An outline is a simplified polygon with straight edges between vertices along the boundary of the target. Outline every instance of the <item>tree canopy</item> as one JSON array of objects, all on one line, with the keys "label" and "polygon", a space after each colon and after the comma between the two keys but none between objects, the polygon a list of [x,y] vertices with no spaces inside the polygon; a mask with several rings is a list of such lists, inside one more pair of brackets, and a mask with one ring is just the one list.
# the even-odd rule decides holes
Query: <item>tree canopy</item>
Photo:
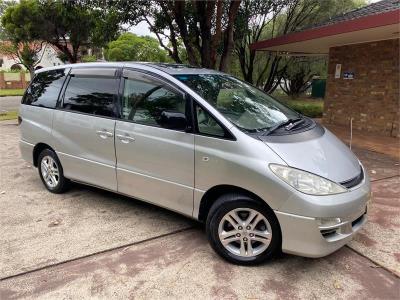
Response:
[{"label": "tree canopy", "polygon": [[147,36],[138,36],[132,33],[124,33],[118,37],[118,39],[109,43],[105,52],[105,56],[107,60],[112,61],[144,61],[167,62],[172,60],[168,56],[167,52],[159,46],[159,42],[154,38]]},{"label": "tree canopy", "polygon": [[[365,0],[287,0],[283,1],[267,0],[243,0],[236,20],[235,43],[235,53],[240,66],[241,75],[243,79],[262,88],[267,92],[273,92],[279,85],[284,76],[287,78],[296,78],[293,73],[297,68],[291,68],[288,71],[288,66],[296,61],[295,59],[289,59],[272,52],[259,52],[250,49],[250,44],[264,39],[268,39],[300,30],[319,23],[337,15],[358,7],[364,3],[365,5]],[[296,67],[302,65],[295,63]],[[322,62],[318,58],[317,62]]]},{"label": "tree canopy", "polygon": [[124,22],[131,24],[136,24],[141,21],[147,22],[151,31],[156,35],[161,46],[167,51],[169,55],[175,62],[180,63],[184,61],[179,50],[180,44],[184,47],[189,64],[209,68],[219,69],[223,71],[228,71],[230,66],[232,56],[233,46],[234,21],[242,0],[190,1],[186,0],[174,1],[151,0],[149,1],[135,1],[133,5],[128,6],[122,0],[120,9],[124,11],[123,18]]},{"label": "tree canopy", "polygon": [[33,74],[35,66],[41,61],[41,56],[44,52],[44,45],[43,41],[38,40],[37,32],[30,21],[33,16],[39,15],[39,8],[35,2],[29,1],[21,1],[19,4],[7,5],[2,4],[4,11],[2,19],[3,34],[4,40],[0,42],[0,51],[10,57],[20,62],[28,70]]},{"label": "tree canopy", "polygon": [[[73,0],[22,0],[18,3],[5,4],[4,0],[0,0],[0,10],[4,11],[2,19],[3,32],[14,45],[14,49],[21,49],[21,44],[17,47],[18,43],[33,41],[42,41],[51,44],[61,52],[63,60],[72,62],[93,60],[97,57],[87,55],[80,57],[80,49],[93,47],[104,48],[107,60],[173,61],[232,73],[268,92],[273,92],[280,84],[284,78],[288,82],[296,79],[297,83],[289,86],[298,86],[302,73],[309,73],[297,60],[270,52],[259,52],[250,49],[249,45],[262,39],[267,39],[303,29],[365,4],[365,0],[220,0],[199,1],[179,0],[138,0],[134,1],[116,0]],[[142,37],[129,33],[121,34],[123,28],[136,25],[141,22],[146,22],[151,32],[155,34],[156,38]]]},{"label": "tree canopy", "polygon": [[[2,16],[5,12],[6,9],[11,6],[15,5],[15,1],[10,1],[0,0],[0,16]],[[7,40],[7,35],[0,21],[0,41],[5,40]]]},{"label": "tree canopy", "polygon": [[117,14],[112,8],[108,9],[103,9],[91,7],[86,2],[72,1],[63,1],[59,0],[55,1],[47,0],[40,1],[36,0],[21,0],[21,2],[7,8],[2,18],[2,23],[8,36],[14,40],[41,40],[53,45],[63,53],[69,62],[77,62],[80,48],[84,46],[90,47],[95,46],[101,47],[111,40],[115,38],[120,29],[120,20]]}]

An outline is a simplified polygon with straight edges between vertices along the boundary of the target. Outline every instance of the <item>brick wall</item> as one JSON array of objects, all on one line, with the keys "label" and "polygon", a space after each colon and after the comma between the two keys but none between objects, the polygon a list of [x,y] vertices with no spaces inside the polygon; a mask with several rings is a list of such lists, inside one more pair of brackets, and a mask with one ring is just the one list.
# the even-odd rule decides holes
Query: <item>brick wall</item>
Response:
[{"label": "brick wall", "polygon": [[12,77],[17,77],[11,79],[7,78],[7,73],[0,72],[0,89],[26,89],[29,83],[30,79],[30,75],[24,72],[18,73],[10,73],[13,75],[17,75]]},{"label": "brick wall", "polygon": [[[328,76],[324,110],[324,123],[349,126],[351,116],[353,120],[353,128],[381,134],[387,136],[400,137],[399,126],[399,79],[399,39],[389,40],[335,47],[331,48],[329,54]],[[354,79],[343,79],[343,74],[347,71],[354,72]],[[336,64],[341,64],[341,76],[337,80],[335,76]]]}]

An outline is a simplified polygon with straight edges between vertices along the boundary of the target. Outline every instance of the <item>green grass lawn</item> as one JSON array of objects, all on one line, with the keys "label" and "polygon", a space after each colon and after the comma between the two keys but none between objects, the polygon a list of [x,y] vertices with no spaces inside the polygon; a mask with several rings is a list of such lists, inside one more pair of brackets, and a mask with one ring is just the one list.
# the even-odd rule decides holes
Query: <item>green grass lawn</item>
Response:
[{"label": "green grass lawn", "polygon": [[23,89],[0,89],[0,97],[5,96],[21,96],[23,95],[25,90]]},{"label": "green grass lawn", "polygon": [[12,111],[4,113],[0,112],[0,121],[9,120],[17,119],[18,115],[18,112],[16,111]]},{"label": "green grass lawn", "polygon": [[278,94],[274,94],[273,96],[282,102],[296,111],[306,116],[313,118],[321,118],[323,111],[324,103],[323,99],[315,99],[303,96],[295,99],[292,99],[286,95]]}]

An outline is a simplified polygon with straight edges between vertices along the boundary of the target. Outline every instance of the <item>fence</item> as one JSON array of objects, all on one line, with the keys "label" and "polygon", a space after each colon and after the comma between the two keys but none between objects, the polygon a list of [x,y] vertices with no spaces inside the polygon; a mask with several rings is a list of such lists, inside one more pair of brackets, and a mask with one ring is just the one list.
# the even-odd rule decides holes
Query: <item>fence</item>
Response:
[{"label": "fence", "polygon": [[16,73],[18,72],[0,72],[0,89],[26,89],[30,81],[30,74],[28,73],[22,72]]}]

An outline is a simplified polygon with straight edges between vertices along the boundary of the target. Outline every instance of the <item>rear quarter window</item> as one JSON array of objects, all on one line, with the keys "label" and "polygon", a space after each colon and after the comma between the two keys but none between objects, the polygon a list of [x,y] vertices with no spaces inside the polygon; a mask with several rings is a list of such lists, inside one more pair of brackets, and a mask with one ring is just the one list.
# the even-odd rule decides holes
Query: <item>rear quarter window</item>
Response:
[{"label": "rear quarter window", "polygon": [[66,69],[59,69],[45,72],[41,72],[34,77],[32,82],[28,88],[22,101],[23,104],[36,106],[50,108],[55,108],[62,87],[66,77]]}]

